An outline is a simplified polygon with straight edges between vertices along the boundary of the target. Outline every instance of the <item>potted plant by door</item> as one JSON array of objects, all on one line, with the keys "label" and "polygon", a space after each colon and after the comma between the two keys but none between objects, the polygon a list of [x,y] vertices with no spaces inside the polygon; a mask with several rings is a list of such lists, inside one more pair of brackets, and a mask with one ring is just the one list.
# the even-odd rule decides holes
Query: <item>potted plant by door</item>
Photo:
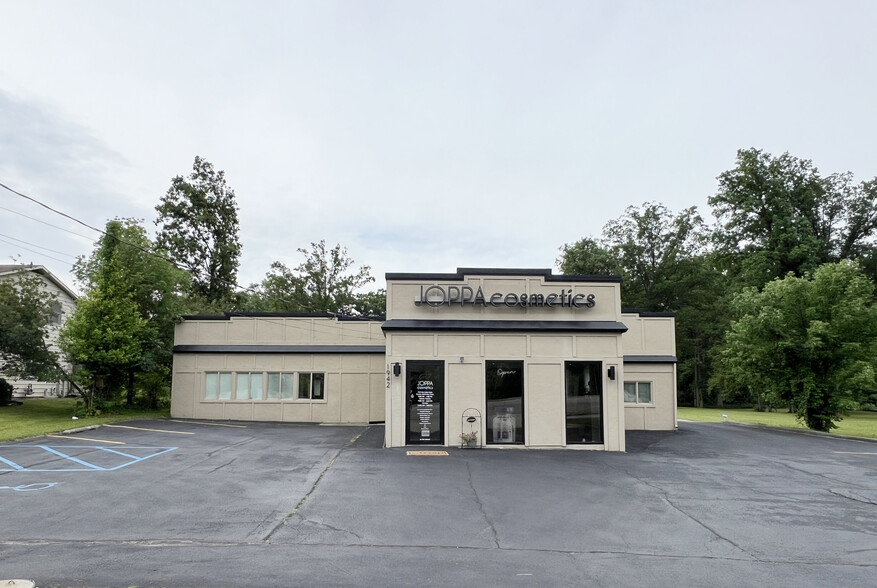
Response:
[{"label": "potted plant by door", "polygon": [[477,447],[477,431],[472,431],[466,432],[460,434],[462,448],[463,447]]}]

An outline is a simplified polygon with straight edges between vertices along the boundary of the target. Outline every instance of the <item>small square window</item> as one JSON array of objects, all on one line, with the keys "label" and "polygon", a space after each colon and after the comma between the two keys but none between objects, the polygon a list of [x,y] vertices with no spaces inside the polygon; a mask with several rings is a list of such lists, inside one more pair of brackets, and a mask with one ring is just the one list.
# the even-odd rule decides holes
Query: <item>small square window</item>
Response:
[{"label": "small square window", "polygon": [[624,402],[630,404],[652,404],[652,397],[651,382],[624,382]]}]

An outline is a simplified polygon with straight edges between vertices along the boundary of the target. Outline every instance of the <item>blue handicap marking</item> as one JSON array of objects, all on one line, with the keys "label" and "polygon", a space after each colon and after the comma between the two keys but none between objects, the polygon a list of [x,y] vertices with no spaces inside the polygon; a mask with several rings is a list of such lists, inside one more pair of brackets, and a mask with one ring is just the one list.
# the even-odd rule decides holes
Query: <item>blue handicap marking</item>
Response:
[{"label": "blue handicap marking", "polygon": [[58,484],[56,482],[52,482],[50,483],[39,483],[23,484],[16,486],[0,486],[0,490],[5,490],[7,489],[22,492],[40,490],[51,488]]},{"label": "blue handicap marking", "polygon": [[122,449],[112,447],[85,445],[10,445],[0,447],[0,472],[114,471],[164,454],[177,449],[177,447],[164,447],[126,446]]}]

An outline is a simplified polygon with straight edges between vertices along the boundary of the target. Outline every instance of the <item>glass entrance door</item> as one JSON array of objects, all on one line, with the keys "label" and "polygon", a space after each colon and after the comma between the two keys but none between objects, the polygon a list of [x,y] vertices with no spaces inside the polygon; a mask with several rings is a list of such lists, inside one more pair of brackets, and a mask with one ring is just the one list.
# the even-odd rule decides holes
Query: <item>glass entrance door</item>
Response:
[{"label": "glass entrance door", "polygon": [[565,366],[566,412],[566,444],[603,444],[602,362],[566,362]]},{"label": "glass entrance door", "polygon": [[488,444],[524,444],[524,361],[486,361],[486,440]]},{"label": "glass entrance door", "polygon": [[444,434],[443,429],[444,419],[443,410],[444,388],[444,361],[406,361],[406,368],[407,381],[406,386],[406,401],[408,420],[406,432],[406,444],[444,444]]}]

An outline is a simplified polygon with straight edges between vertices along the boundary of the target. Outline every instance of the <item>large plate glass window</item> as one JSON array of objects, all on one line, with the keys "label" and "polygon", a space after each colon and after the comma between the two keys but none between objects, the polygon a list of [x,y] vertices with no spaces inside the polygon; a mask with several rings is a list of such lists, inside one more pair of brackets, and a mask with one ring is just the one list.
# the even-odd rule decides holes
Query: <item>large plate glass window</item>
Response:
[{"label": "large plate glass window", "polygon": [[565,367],[566,409],[566,444],[603,444],[603,438],[602,366],[601,362],[566,362]]},{"label": "large plate glass window", "polygon": [[524,361],[486,361],[486,443],[491,444],[524,444]]}]

